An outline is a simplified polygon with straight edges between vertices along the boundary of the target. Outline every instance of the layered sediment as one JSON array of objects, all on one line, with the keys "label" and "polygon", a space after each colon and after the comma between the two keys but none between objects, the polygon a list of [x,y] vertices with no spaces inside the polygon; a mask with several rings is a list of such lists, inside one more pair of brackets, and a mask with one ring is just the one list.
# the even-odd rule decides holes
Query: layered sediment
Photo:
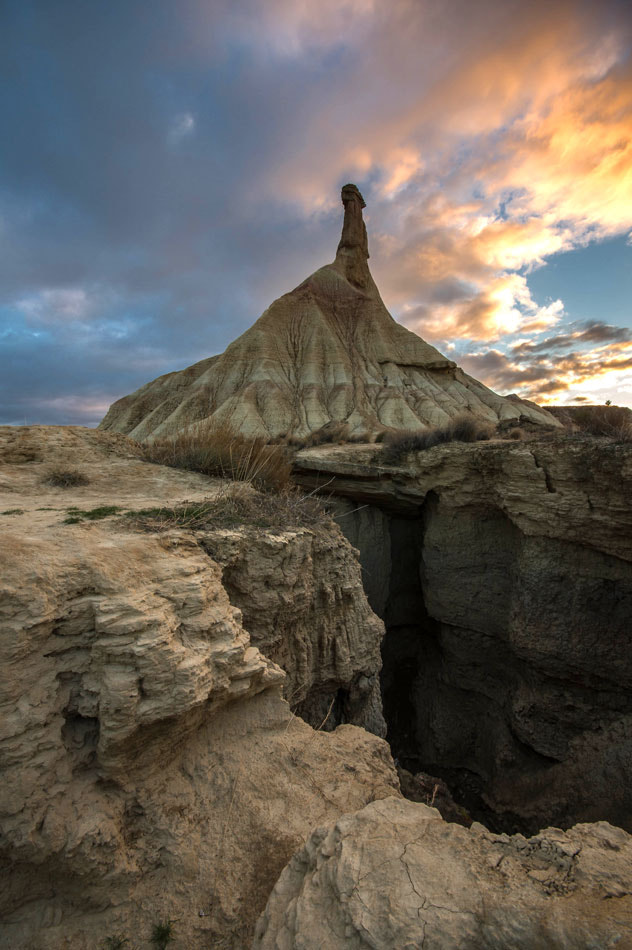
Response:
[{"label": "layered sediment", "polygon": [[408,457],[396,466],[383,465],[379,451],[367,448],[311,449],[300,453],[297,478],[309,489],[324,483],[337,500],[341,527],[360,554],[369,602],[386,624],[382,678],[384,710],[392,752],[409,771],[441,776],[471,813],[498,830],[534,832],[550,823],[568,827],[576,822],[606,819],[632,831],[632,625],[632,447],[598,439],[536,440],[445,445]]}]

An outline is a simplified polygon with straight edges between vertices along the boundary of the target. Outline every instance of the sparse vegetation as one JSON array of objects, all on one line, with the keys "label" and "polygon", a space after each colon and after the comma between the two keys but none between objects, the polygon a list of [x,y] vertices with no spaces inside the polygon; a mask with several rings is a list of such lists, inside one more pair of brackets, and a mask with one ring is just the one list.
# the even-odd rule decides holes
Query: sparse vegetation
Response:
[{"label": "sparse vegetation", "polygon": [[173,920],[169,919],[157,923],[153,926],[150,940],[151,944],[158,950],[166,950],[166,946],[174,940],[173,929]]},{"label": "sparse vegetation", "polygon": [[129,938],[119,935],[113,935],[105,938],[102,945],[103,950],[124,950],[130,945]]},{"label": "sparse vegetation", "polygon": [[20,515],[24,514],[24,510],[20,508],[14,508],[1,511],[0,514],[5,515]]},{"label": "sparse vegetation", "polygon": [[425,451],[437,445],[456,441],[463,442],[472,442],[490,439],[490,429],[471,415],[463,414],[456,417],[444,426],[433,427],[418,431],[403,430],[396,432],[388,432],[383,439],[383,447],[381,451],[381,460],[389,464],[394,464],[398,462],[409,453]]},{"label": "sparse vegetation", "polygon": [[291,463],[284,448],[278,445],[269,445],[264,438],[247,438],[226,424],[215,423],[211,420],[197,424],[169,438],[162,438],[143,446],[144,458],[150,462],[202,473],[206,475],[250,482],[262,491],[280,491],[290,483]]},{"label": "sparse vegetation", "polygon": [[571,407],[568,413],[571,424],[575,426],[581,431],[592,435],[609,437],[618,441],[632,441],[632,412],[626,407],[614,406],[607,404],[603,406],[591,406]]},{"label": "sparse vegetation", "polygon": [[245,484],[235,491],[236,486],[231,486],[214,497],[201,502],[188,502],[172,507],[159,507],[130,512],[125,516],[137,528],[148,531],[160,531],[176,527],[193,530],[216,527],[234,527],[245,525],[268,528],[312,526],[330,519],[323,504],[313,496],[303,494],[296,490],[287,489],[279,494],[262,493]]},{"label": "sparse vegetation", "polygon": [[67,509],[68,515],[63,522],[65,524],[74,524],[82,522],[86,520],[91,521],[99,520],[116,514],[121,510],[119,506],[109,505],[104,505],[88,510],[84,510],[74,507]]},{"label": "sparse vegetation", "polygon": [[350,428],[347,422],[330,422],[302,438],[298,437],[294,437],[289,440],[289,444],[293,447],[298,448],[309,448],[324,444],[341,443],[351,441],[350,434]]},{"label": "sparse vegetation", "polygon": [[70,470],[62,469],[54,469],[45,476],[43,480],[44,484],[54,487],[65,488],[83,486],[89,484],[89,478],[83,473],[75,469]]}]

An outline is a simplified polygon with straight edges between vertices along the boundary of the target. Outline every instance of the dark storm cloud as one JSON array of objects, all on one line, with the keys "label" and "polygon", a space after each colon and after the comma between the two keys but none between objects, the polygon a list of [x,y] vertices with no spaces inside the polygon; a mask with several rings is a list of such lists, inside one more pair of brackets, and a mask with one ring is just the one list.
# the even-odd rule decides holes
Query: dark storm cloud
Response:
[{"label": "dark storm cloud", "polygon": [[[289,288],[306,276],[306,260],[331,256],[326,213],[309,222],[296,241],[301,216],[284,204],[283,197],[257,194],[256,183],[286,137],[292,115],[297,114],[296,133],[300,134],[300,106],[309,105],[313,80],[320,79],[318,63],[292,64],[290,83],[287,62],[272,60],[263,68],[211,24],[201,31],[200,3],[181,2],[87,4],[83,2],[37,3],[20,0],[3,6],[0,100],[3,146],[0,152],[0,294],[4,326],[14,329],[21,341],[17,351],[2,343],[4,405],[1,422],[14,418],[16,394],[23,390],[26,403],[87,391],[86,378],[107,380],[106,390],[116,396],[133,389],[160,370],[167,371],[221,350],[260,314],[262,301]],[[86,305],[85,322],[101,321],[92,334],[61,332],[64,315],[56,310],[61,298],[83,293],[94,299]],[[34,317],[58,328],[42,337],[21,336],[20,319]],[[135,368],[129,350],[151,345],[155,366]],[[41,409],[40,421],[63,420],[63,411]],[[121,337],[108,331],[123,322],[133,329]],[[77,367],[77,362],[92,366],[88,378]],[[31,353],[32,372],[22,375]],[[64,346],[72,356],[61,360]]]}]

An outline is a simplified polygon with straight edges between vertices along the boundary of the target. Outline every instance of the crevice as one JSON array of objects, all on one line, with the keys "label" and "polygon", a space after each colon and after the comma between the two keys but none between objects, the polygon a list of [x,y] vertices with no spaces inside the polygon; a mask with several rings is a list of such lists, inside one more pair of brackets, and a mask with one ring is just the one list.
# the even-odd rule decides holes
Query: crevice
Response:
[{"label": "crevice", "polygon": [[[617,559],[563,540],[526,537],[494,503],[453,506],[430,491],[421,506],[405,512],[369,505],[353,513],[357,505],[345,499],[337,500],[340,528],[359,551],[364,586],[372,609],[384,620],[386,630],[382,645],[381,693],[388,740],[408,795],[419,802],[442,781],[448,786],[434,803],[448,819],[447,801],[453,796],[451,820],[462,821],[463,810],[495,832],[533,834],[546,825],[567,828],[579,821],[606,820],[625,828],[632,827],[632,798],[615,750],[632,747],[632,705],[624,668],[629,649],[629,615],[632,599],[626,566]],[[616,777],[614,783],[604,778],[604,761]]]},{"label": "crevice", "polygon": [[533,451],[531,454],[534,460],[535,466],[542,471],[544,478],[547,492],[552,493],[556,493],[556,489],[553,484],[551,477],[546,467],[542,465]]}]

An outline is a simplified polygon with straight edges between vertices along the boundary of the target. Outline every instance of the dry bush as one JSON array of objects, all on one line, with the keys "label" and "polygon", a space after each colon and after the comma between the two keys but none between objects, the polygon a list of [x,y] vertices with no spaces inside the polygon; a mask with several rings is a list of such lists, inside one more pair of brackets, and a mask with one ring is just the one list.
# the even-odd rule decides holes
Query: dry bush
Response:
[{"label": "dry bush", "polygon": [[186,502],[173,507],[159,507],[130,512],[123,517],[139,529],[149,531],[167,530],[174,527],[191,530],[201,530],[216,527],[237,527],[245,525],[267,528],[309,527],[329,522],[331,518],[322,502],[312,495],[303,494],[297,489],[288,488],[278,494],[259,492],[247,484],[237,486],[230,485],[213,497],[200,502]]},{"label": "dry bush", "polygon": [[584,405],[582,406],[546,406],[547,410],[553,414],[566,428],[573,436],[592,436],[612,439],[617,442],[632,442],[632,410],[626,407],[607,405]]},{"label": "dry bush", "polygon": [[632,415],[627,407],[609,406],[591,406],[573,407],[571,415],[572,422],[582,431],[593,435],[610,437],[620,441],[632,441]]},{"label": "dry bush", "polygon": [[303,438],[297,437],[290,438],[289,444],[297,448],[309,448],[324,444],[339,443],[350,441],[350,426],[345,422],[329,422],[324,425]]},{"label": "dry bush", "polygon": [[413,452],[425,451],[437,445],[455,441],[464,442],[472,442],[490,439],[490,429],[472,416],[464,413],[452,419],[448,424],[417,431],[405,430],[387,433],[383,440],[383,446],[381,454],[382,460],[389,464],[397,463],[406,455]]},{"label": "dry bush", "polygon": [[43,483],[54,487],[66,488],[87,485],[90,480],[85,474],[75,469],[71,470],[61,469],[54,469],[47,474],[43,479]]},{"label": "dry bush", "polygon": [[247,438],[226,424],[219,424],[210,420],[190,427],[172,437],[158,439],[144,446],[144,458],[150,462],[202,473],[209,476],[225,477],[235,481],[250,482],[262,491],[280,491],[289,485],[291,473],[291,462],[281,446],[267,444],[263,438]]}]

